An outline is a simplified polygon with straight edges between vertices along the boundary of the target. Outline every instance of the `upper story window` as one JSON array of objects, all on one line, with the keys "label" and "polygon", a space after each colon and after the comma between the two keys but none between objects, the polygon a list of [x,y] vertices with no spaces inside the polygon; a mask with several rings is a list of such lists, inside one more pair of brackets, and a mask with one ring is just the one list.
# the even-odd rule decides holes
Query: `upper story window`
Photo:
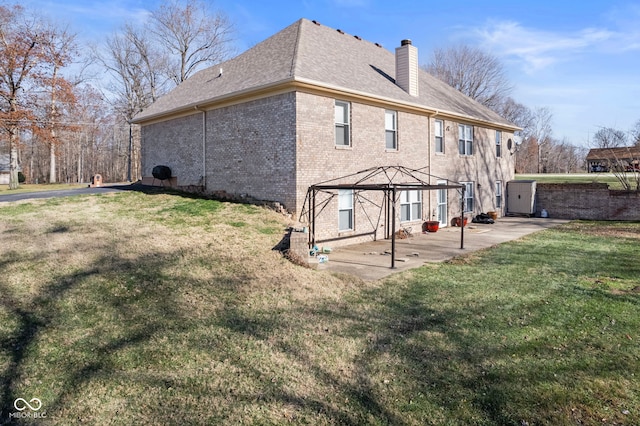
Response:
[{"label": "upper story window", "polygon": [[496,157],[501,157],[502,150],[501,137],[501,131],[496,131]]},{"label": "upper story window", "polygon": [[335,101],[335,142],[336,146],[350,146],[350,103],[342,101]]},{"label": "upper story window", "polygon": [[444,153],[444,122],[441,120],[435,120],[435,153]]},{"label": "upper story window", "polygon": [[473,126],[461,124],[459,126],[459,153],[462,155],[473,155]]},{"label": "upper story window", "polygon": [[391,150],[397,150],[397,116],[396,111],[386,110],[385,113],[385,133],[386,149]]}]

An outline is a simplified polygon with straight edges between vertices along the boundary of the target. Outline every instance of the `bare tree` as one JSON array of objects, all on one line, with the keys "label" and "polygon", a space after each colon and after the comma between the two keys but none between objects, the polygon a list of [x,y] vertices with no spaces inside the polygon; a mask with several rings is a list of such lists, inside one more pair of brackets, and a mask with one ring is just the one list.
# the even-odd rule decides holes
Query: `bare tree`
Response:
[{"label": "bare tree", "polygon": [[37,79],[42,65],[42,51],[40,47],[42,40],[41,31],[43,26],[41,20],[27,17],[22,7],[18,5],[8,7],[0,5],[0,99],[2,103],[0,107],[1,128],[8,134],[10,157],[10,178],[9,189],[18,189],[18,145],[20,141],[20,129],[31,117],[31,112],[23,106],[21,97],[24,93],[26,87],[32,79]]},{"label": "bare tree", "polygon": [[529,130],[533,124],[533,112],[526,105],[516,102],[512,97],[508,97],[502,100],[495,111],[502,117],[514,124],[523,129],[521,132],[524,135],[529,133]]},{"label": "bare tree", "polygon": [[232,30],[232,25],[224,13],[210,10],[205,3],[198,0],[187,0],[183,7],[181,1],[175,0],[167,0],[155,11],[151,13],[150,30],[156,40],[168,53],[170,57],[166,71],[168,76],[178,85],[203,66],[216,64],[226,59],[230,53],[229,49]]},{"label": "bare tree", "polygon": [[517,157],[518,172],[525,173],[539,173],[544,172],[547,167],[548,152],[553,143],[552,134],[552,114],[549,108],[545,107],[538,107],[527,116],[527,126],[523,128],[522,134],[523,138],[523,143],[518,152]]},{"label": "bare tree", "polygon": [[554,139],[549,142],[546,158],[544,165],[549,173],[574,173],[580,170],[586,156],[586,150],[583,148],[577,147],[573,145],[566,139],[559,141]]},{"label": "bare tree", "polygon": [[50,170],[49,183],[56,183],[57,170],[56,166],[57,150],[59,143],[57,134],[69,125],[61,120],[61,109],[67,108],[75,102],[72,84],[61,75],[61,70],[71,62],[77,53],[77,47],[75,41],[76,36],[65,29],[59,30],[52,28],[46,38],[47,42],[42,44],[43,52],[43,59],[47,65],[48,73],[43,76],[42,84],[49,96],[48,118],[44,124],[47,130],[44,139],[48,142],[50,150]]},{"label": "bare tree", "polygon": [[512,87],[507,77],[503,66],[496,57],[477,48],[466,45],[461,45],[456,47],[435,50],[430,63],[424,67],[426,71],[468,96],[497,112],[503,102],[511,93]]},{"label": "bare tree", "polygon": [[625,132],[609,127],[602,127],[595,133],[593,139],[593,143],[599,148],[610,148],[621,147],[625,146],[627,142],[627,138]]},{"label": "bare tree", "polygon": [[160,71],[154,67],[155,59],[149,56],[150,48],[150,41],[134,28],[128,24],[122,32],[107,38],[106,43],[106,53],[101,53],[98,48],[94,49],[96,60],[113,76],[113,81],[108,90],[115,95],[114,104],[126,120],[130,120],[135,114],[154,101],[158,97],[159,77]]}]

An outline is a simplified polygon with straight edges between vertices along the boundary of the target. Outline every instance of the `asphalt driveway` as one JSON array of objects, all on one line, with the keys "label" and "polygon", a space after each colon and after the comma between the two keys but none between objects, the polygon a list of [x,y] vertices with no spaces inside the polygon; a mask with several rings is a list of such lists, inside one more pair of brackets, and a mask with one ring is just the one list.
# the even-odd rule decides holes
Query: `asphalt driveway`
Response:
[{"label": "asphalt driveway", "polygon": [[120,184],[116,185],[108,185],[100,187],[90,187],[48,191],[0,194],[0,202],[8,202],[32,199],[63,197],[91,194],[96,194],[114,192],[126,190],[135,190],[137,184]]}]

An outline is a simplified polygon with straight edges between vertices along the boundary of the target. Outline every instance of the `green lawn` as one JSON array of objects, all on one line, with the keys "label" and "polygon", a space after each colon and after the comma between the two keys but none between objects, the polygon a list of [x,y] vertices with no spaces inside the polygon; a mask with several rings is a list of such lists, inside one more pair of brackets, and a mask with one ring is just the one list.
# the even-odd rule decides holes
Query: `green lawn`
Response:
[{"label": "green lawn", "polygon": [[608,184],[610,189],[623,189],[622,185],[615,175],[608,173],[582,173],[580,174],[517,174],[515,177],[516,180],[535,180],[540,183],[604,183]]},{"label": "green lawn", "polygon": [[12,416],[16,398],[40,398],[47,424],[246,424],[567,425],[640,425],[640,223],[575,222],[445,263],[429,265],[373,283],[294,266],[273,250],[288,222],[279,214],[260,208],[170,194],[122,193],[0,204],[0,409],[2,422],[21,423]]}]

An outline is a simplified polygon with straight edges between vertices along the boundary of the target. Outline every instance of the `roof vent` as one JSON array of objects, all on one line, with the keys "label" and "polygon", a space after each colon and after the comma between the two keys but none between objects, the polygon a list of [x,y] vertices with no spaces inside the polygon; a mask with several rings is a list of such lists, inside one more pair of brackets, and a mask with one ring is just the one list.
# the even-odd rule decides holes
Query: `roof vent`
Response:
[{"label": "roof vent", "polygon": [[382,45],[376,42],[375,44],[374,42],[375,46],[380,47],[382,47]]},{"label": "roof vent", "polygon": [[360,37],[356,35],[354,35],[354,39],[355,38],[358,40],[362,40],[361,37]]},{"label": "roof vent", "polygon": [[340,30],[342,29],[337,29],[337,32],[341,33],[339,34],[344,34],[344,31]]},{"label": "roof vent", "polygon": [[409,39],[405,39],[401,41],[401,46],[412,45],[412,41]]},{"label": "roof vent", "polygon": [[314,20],[312,22],[316,25],[320,26],[320,23],[318,21]]}]

